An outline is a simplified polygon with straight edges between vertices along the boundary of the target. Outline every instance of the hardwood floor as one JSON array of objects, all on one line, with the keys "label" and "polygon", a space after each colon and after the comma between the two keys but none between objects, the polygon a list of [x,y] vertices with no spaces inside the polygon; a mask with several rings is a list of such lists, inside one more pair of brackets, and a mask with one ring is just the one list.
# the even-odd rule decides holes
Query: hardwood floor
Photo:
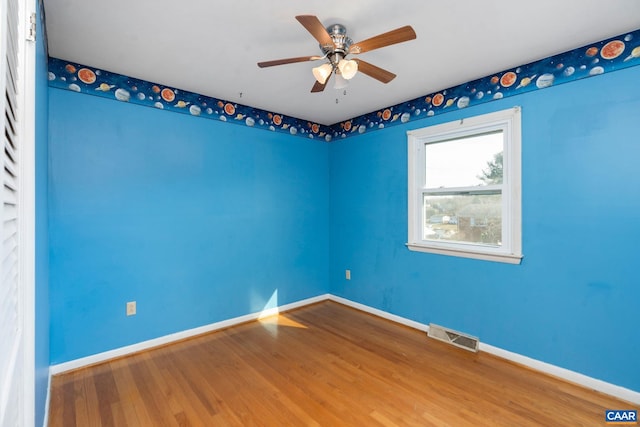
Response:
[{"label": "hardwood floor", "polygon": [[322,302],[263,320],[244,324],[177,343],[57,376],[52,379],[49,426],[92,426],[502,426],[604,426],[604,409],[631,409],[634,405],[550,377],[484,353],[474,354],[428,338],[423,333],[332,302]]}]

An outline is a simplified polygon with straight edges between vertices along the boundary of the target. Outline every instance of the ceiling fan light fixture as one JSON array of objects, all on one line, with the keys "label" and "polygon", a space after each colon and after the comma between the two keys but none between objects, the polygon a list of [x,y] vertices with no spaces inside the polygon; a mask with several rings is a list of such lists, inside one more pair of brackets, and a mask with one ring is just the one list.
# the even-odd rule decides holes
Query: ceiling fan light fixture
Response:
[{"label": "ceiling fan light fixture", "polygon": [[345,89],[348,85],[348,80],[343,77],[340,73],[336,73],[335,76],[334,84],[333,88],[336,89]]},{"label": "ceiling fan light fixture", "polygon": [[336,75],[335,88],[343,88],[358,72],[387,84],[397,76],[393,73],[362,60],[346,60],[346,56],[359,54],[415,39],[416,35],[412,27],[408,25],[366,39],[354,44],[351,38],[347,36],[347,32],[345,26],[338,23],[325,27],[316,15],[297,15],[296,19],[318,42],[323,55],[295,57],[260,62],[256,65],[262,68],[301,62],[321,60],[325,59],[326,63],[311,70],[315,79],[311,92],[316,93],[324,91],[326,84],[332,73]]},{"label": "ceiling fan light fixture", "polygon": [[320,84],[325,84],[327,80],[330,76],[333,70],[333,68],[330,64],[326,63],[320,66],[316,67],[315,66],[312,70],[313,75]]},{"label": "ceiling fan light fixture", "polygon": [[341,74],[344,79],[349,80],[353,78],[356,74],[358,70],[358,64],[355,60],[351,60],[341,59],[338,63],[338,68]]}]

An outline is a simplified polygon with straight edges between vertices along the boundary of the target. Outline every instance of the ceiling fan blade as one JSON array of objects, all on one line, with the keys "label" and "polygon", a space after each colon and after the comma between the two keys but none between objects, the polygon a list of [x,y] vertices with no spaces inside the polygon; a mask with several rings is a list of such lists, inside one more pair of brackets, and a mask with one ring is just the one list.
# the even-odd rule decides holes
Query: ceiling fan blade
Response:
[{"label": "ceiling fan blade", "polygon": [[415,32],[411,26],[406,26],[384,33],[351,45],[349,49],[349,54],[357,54],[369,51],[391,45],[415,39],[417,37]]},{"label": "ceiling fan blade", "polygon": [[311,93],[323,92],[329,79],[326,80],[324,84],[319,82],[316,80],[311,90]]},{"label": "ceiling fan blade", "polygon": [[388,83],[397,76],[395,74],[367,62],[363,61],[359,59],[354,59],[358,64],[358,71],[380,81],[385,84]]},{"label": "ceiling fan blade", "polygon": [[316,16],[312,15],[300,15],[295,17],[323,47],[325,46],[334,47],[333,41],[323,25]]},{"label": "ceiling fan blade", "polygon": [[321,56],[306,56],[302,57],[298,57],[282,59],[277,60],[267,61],[256,63],[261,68],[274,66],[287,64],[301,62],[318,60],[324,58]]}]

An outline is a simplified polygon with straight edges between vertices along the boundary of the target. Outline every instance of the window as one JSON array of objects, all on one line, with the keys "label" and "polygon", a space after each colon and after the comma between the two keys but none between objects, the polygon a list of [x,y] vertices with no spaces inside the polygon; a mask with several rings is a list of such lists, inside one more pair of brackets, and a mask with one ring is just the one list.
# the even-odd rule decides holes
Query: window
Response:
[{"label": "window", "polygon": [[510,109],[416,130],[408,132],[408,239],[407,247],[411,250],[517,264],[521,261],[521,187],[520,168],[521,124],[519,106]]}]

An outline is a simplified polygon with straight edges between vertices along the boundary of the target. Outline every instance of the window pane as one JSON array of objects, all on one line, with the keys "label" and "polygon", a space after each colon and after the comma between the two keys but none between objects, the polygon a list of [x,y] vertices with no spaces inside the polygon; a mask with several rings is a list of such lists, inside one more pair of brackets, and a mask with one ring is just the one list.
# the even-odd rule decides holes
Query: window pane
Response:
[{"label": "window pane", "polygon": [[502,242],[502,194],[468,194],[446,195],[423,195],[424,218],[423,239],[428,240],[448,241],[501,246]]},{"label": "window pane", "polygon": [[502,183],[502,173],[503,131],[493,133],[476,135],[441,142],[425,144],[425,152],[426,188],[458,187],[479,186]]}]

